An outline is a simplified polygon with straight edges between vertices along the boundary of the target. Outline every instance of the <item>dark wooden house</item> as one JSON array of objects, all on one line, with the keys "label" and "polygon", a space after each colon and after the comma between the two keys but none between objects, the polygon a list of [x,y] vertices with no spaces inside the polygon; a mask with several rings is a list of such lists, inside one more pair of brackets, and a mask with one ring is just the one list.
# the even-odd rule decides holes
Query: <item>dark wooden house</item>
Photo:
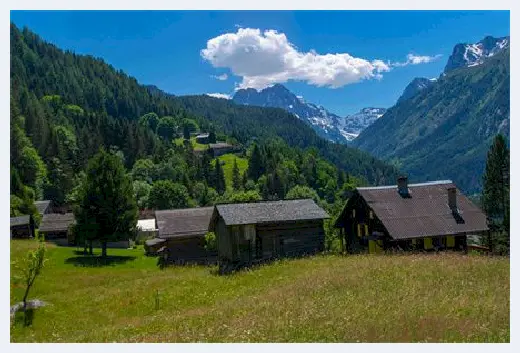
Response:
[{"label": "dark wooden house", "polygon": [[408,185],[407,177],[400,177],[396,186],[362,187],[356,188],[335,223],[336,227],[341,229],[346,250],[351,253],[366,251],[376,253],[392,249],[407,250],[429,250],[454,249],[467,250],[467,235],[479,235],[487,233],[488,229],[485,214],[457,189],[452,181],[438,181]]},{"label": "dark wooden house", "polygon": [[44,214],[40,223],[39,229],[39,233],[45,236],[46,241],[47,240],[63,238],[68,238],[70,234],[70,228],[75,222],[74,213],[67,213],[63,214],[57,213],[53,213],[51,214]]},{"label": "dark wooden house", "polygon": [[41,201],[36,201],[34,202],[35,206],[37,209],[39,214],[43,216],[45,214],[53,213],[52,201],[50,200],[43,200]]},{"label": "dark wooden house", "polygon": [[325,211],[314,203],[313,199],[302,199],[267,202],[216,205],[210,224],[210,231],[216,232],[219,265],[222,273],[230,270],[279,257],[290,257],[316,253],[324,250],[324,236],[323,220],[329,217]]},{"label": "dark wooden house", "polygon": [[21,215],[23,216],[11,217],[10,222],[10,234],[11,238],[31,238],[35,236],[35,223],[33,217],[29,215]]},{"label": "dark wooden house", "polygon": [[155,215],[157,227],[157,238],[146,240],[145,247],[148,254],[156,254],[160,249],[165,254],[168,263],[208,263],[216,261],[216,252],[207,251],[205,247],[205,236],[208,231],[210,221],[213,211],[213,207],[201,207],[197,208],[166,210],[156,211]]},{"label": "dark wooden house", "polygon": [[217,157],[227,153],[232,153],[236,151],[236,147],[227,143],[219,142],[214,144],[209,144],[209,152],[213,157]]}]

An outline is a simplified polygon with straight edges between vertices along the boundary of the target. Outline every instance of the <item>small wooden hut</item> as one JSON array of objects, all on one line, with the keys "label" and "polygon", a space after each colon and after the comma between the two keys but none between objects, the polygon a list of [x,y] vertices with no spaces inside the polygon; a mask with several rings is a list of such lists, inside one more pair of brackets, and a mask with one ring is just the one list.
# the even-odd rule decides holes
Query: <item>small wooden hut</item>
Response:
[{"label": "small wooden hut", "polygon": [[57,213],[53,213],[51,214],[44,214],[40,223],[39,229],[39,233],[45,236],[45,240],[68,238],[70,229],[75,222],[74,213],[67,213],[63,214]]},{"label": "small wooden hut", "polygon": [[35,235],[35,223],[33,217],[30,215],[21,215],[23,216],[11,217],[10,220],[10,238],[33,238]]},{"label": "small wooden hut", "polygon": [[329,218],[328,214],[311,199],[300,199],[266,202],[231,204],[224,204],[215,206],[209,229],[215,232],[217,240],[218,258],[221,272],[226,272],[244,266],[280,257],[290,257],[316,253],[324,250],[324,235],[323,220]]},{"label": "small wooden hut", "polygon": [[205,236],[208,231],[209,224],[214,207],[201,207],[197,208],[166,210],[156,211],[156,222],[158,231],[157,238],[146,241],[145,248],[148,254],[155,254],[160,248],[164,248],[167,258],[167,263],[210,263],[216,261],[216,252],[206,250],[205,245]]}]

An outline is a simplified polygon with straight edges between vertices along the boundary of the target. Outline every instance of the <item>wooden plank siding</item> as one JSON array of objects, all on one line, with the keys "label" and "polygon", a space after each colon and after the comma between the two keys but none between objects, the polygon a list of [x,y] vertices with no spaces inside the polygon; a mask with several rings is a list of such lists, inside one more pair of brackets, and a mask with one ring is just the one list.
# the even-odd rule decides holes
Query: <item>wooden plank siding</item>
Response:
[{"label": "wooden plank siding", "polygon": [[[293,257],[316,253],[324,250],[325,233],[323,227],[323,220],[295,222],[273,223],[250,225],[226,226],[222,220],[218,220],[217,227],[218,254],[220,267],[233,264],[237,267],[284,257]],[[250,239],[245,239],[246,227],[254,227],[254,236]]]}]

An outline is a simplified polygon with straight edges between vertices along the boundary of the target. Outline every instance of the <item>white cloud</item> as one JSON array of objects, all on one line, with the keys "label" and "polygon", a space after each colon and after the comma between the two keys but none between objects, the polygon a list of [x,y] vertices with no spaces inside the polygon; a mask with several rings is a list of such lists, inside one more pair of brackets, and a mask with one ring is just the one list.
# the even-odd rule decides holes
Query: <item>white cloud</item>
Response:
[{"label": "white cloud", "polygon": [[264,88],[275,83],[283,83],[290,80],[303,81],[309,84],[321,87],[337,88],[364,80],[382,78],[382,73],[390,71],[391,66],[381,60],[369,60],[354,57],[347,53],[325,54],[319,54],[313,50],[306,52],[301,52],[289,41],[285,35],[274,30],[267,30],[262,33],[259,29],[245,28],[239,28],[236,33],[227,33],[208,40],[206,49],[201,50],[201,56],[215,67],[220,68],[229,68],[233,74],[243,78],[238,88],[249,87],[259,89]]},{"label": "white cloud", "polygon": [[224,73],[220,75],[211,75],[212,78],[222,81],[224,81],[228,79],[228,75],[225,73]]},{"label": "white cloud", "polygon": [[231,96],[229,94],[219,93],[206,93],[207,96],[210,96],[216,98],[227,99],[231,99]]},{"label": "white cloud", "polygon": [[439,54],[432,56],[425,56],[415,55],[411,53],[407,55],[407,61],[403,62],[399,62],[391,64],[393,66],[397,67],[401,67],[409,65],[415,65],[428,63],[432,62],[436,60],[442,56],[443,55]]}]

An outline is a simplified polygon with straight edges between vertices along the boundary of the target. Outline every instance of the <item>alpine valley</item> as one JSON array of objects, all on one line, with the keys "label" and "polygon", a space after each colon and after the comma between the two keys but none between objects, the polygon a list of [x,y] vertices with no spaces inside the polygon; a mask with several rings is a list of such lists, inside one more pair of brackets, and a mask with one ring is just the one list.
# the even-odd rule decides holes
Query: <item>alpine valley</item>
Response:
[{"label": "alpine valley", "polygon": [[467,193],[480,192],[482,185],[482,174],[485,166],[486,154],[495,135],[501,132],[509,141],[510,107],[510,60],[509,37],[498,38],[486,37],[482,41],[472,44],[456,44],[444,70],[439,78],[433,80],[421,78],[412,81],[394,107],[389,108],[383,116],[368,127],[353,141],[353,145],[374,155],[392,162],[403,171],[407,172],[414,181],[442,179],[451,179]]}]

